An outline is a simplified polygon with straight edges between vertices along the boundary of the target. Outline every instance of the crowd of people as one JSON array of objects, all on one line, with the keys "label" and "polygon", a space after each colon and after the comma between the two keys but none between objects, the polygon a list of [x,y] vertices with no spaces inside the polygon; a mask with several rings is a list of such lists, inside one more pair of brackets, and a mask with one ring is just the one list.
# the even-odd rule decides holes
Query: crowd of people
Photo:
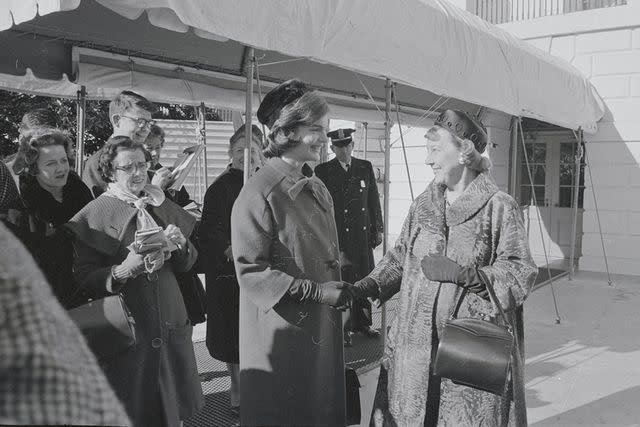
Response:
[{"label": "crowd of people", "polygon": [[[12,350],[0,362],[0,423],[178,426],[205,405],[191,339],[193,325],[207,320],[206,345],[212,357],[226,363],[231,380],[230,405],[243,425],[345,425],[349,408],[346,403],[344,346],[350,346],[353,332],[377,339],[381,332],[372,327],[371,301],[384,302],[399,293],[397,312],[389,330],[370,425],[526,425],[523,380],[522,305],[538,272],[529,252],[527,235],[515,201],[497,188],[489,173],[490,163],[481,155],[489,140],[481,122],[461,111],[445,110],[426,134],[427,164],[434,170],[434,180],[412,204],[399,237],[376,266],[372,254],[383,238],[382,210],[371,162],[353,157],[353,129],[329,129],[329,105],[320,94],[296,78],[276,86],[263,98],[256,116],[269,133],[265,134],[256,126],[238,128],[229,141],[229,166],[206,190],[200,221],[183,208],[193,202],[185,188],[174,190],[172,169],[160,163],[166,133],[153,119],[157,106],[138,94],[126,90],[111,101],[108,111],[114,134],[86,161],[81,177],[73,171],[72,140],[47,109],[34,109],[25,115],[20,126],[19,149],[13,164],[0,164],[0,241],[7,253],[0,264],[0,341]],[[442,328],[457,304],[466,317],[496,319],[494,302],[506,309],[516,335],[511,374],[502,397],[436,377],[432,367]],[[108,355],[93,353],[65,311],[111,295],[120,295],[135,322],[135,344]],[[321,151],[330,145],[336,159],[321,164]],[[150,245],[139,244],[140,235],[160,236]],[[495,289],[498,301],[492,302],[486,293],[488,283]],[[250,163],[252,177],[244,183],[245,161]],[[198,275],[206,276],[206,299]],[[247,133],[251,136],[251,151],[244,150]]]}]

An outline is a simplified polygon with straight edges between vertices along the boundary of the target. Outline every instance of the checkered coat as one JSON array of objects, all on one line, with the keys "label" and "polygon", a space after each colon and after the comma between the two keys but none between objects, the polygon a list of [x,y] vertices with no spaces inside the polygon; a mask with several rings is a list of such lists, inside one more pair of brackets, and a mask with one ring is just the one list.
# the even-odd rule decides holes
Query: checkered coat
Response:
[{"label": "checkered coat", "polygon": [[0,245],[2,252],[0,259],[0,424],[57,425],[130,425],[130,421],[78,329],[57,301],[30,254],[4,226],[0,223]]}]

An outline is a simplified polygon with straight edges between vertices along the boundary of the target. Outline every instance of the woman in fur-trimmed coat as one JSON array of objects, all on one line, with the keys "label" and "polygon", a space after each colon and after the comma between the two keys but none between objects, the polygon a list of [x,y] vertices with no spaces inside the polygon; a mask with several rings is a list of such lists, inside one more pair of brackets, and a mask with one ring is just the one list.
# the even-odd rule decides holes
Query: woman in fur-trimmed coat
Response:
[{"label": "woman in fur-trimmed coat", "polygon": [[[370,425],[381,426],[473,426],[526,425],[526,410],[524,395],[522,305],[536,277],[537,269],[531,258],[527,236],[517,203],[508,195],[500,190],[486,171],[479,173],[464,155],[469,135],[477,134],[474,152],[478,157],[486,144],[486,134],[463,113],[448,111],[427,134],[428,163],[434,170],[434,180],[412,205],[397,241],[370,275],[355,285],[357,292],[384,302],[400,292],[397,314],[390,328]],[[460,385],[433,375],[432,365],[442,330],[463,290],[468,289],[458,316],[496,320],[496,310],[487,296],[486,283],[492,284],[509,320],[514,326],[515,344],[512,355],[513,377],[502,397]]]}]

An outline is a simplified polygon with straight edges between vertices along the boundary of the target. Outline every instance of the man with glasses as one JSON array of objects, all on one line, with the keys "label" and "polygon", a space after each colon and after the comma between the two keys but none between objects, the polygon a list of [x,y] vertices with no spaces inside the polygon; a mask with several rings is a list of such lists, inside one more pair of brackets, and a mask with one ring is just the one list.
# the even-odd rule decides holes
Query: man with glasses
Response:
[{"label": "man with glasses", "polygon": [[[109,117],[113,128],[113,132],[112,136],[126,136],[130,138],[135,142],[144,143],[149,133],[151,128],[155,123],[151,116],[158,110],[156,106],[141,95],[131,91],[123,91],[116,96],[110,103],[109,108]],[[105,191],[107,183],[102,178],[98,170],[98,162],[102,150],[99,150],[87,159],[82,175],[83,180],[93,193],[94,197],[97,197]]]}]

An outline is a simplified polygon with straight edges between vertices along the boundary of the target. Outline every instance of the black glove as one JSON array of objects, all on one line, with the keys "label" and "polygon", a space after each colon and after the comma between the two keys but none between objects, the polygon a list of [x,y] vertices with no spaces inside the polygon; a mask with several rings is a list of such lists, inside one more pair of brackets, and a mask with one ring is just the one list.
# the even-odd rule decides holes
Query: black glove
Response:
[{"label": "black glove", "polygon": [[463,269],[459,275],[457,284],[469,291],[478,295],[484,299],[488,301],[490,300],[487,288],[485,283],[482,277],[478,272],[476,268],[468,267]]},{"label": "black glove", "polygon": [[475,293],[483,298],[488,300],[488,292],[485,284],[475,267],[463,267],[447,257],[440,255],[431,255],[423,258],[421,264],[423,272],[428,279],[434,281],[454,283],[466,289],[470,292]]},{"label": "black glove", "polygon": [[458,284],[458,277],[463,268],[457,263],[445,256],[439,255],[428,255],[423,258],[421,262],[422,271],[429,280],[441,282],[449,282]]},{"label": "black glove", "polygon": [[332,281],[320,283],[311,280],[301,279],[296,279],[289,290],[289,294],[299,301],[311,301],[332,306],[341,309],[346,309],[350,304],[352,300],[352,294],[350,290],[350,285],[344,282],[338,281]]},{"label": "black glove", "polygon": [[379,298],[379,289],[378,285],[374,279],[367,277],[365,277],[354,284],[350,289],[354,300],[364,299],[368,298],[377,299]]}]

